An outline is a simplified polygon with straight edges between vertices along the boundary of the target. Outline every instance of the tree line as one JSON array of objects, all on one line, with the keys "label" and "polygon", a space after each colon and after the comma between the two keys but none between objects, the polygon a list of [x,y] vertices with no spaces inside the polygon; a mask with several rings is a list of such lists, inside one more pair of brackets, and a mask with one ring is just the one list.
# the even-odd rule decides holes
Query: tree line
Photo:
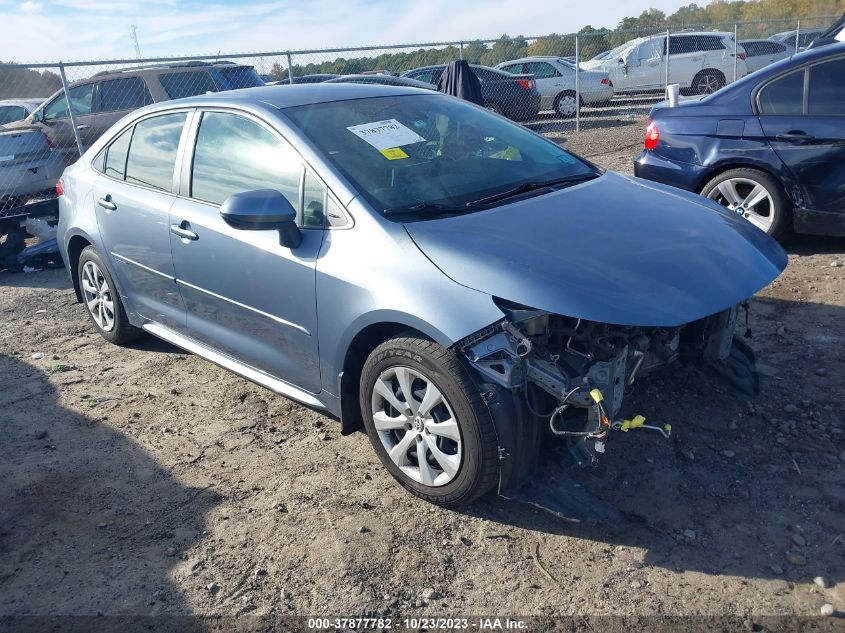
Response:
[{"label": "tree line", "polygon": [[61,87],[61,80],[58,74],[48,70],[41,71],[25,68],[11,67],[0,62],[0,99],[38,97],[46,97],[50,95]]},{"label": "tree line", "polygon": [[[743,23],[739,39],[766,37],[780,30],[795,28],[791,23],[795,18],[840,15],[845,11],[845,0],[716,0],[704,6],[692,3],[682,7],[670,15],[653,8],[643,11],[638,17],[626,17],[619,22],[615,29],[585,27],[578,32],[580,59],[588,59],[637,37],[671,29],[732,30],[735,23]],[[366,71],[383,70],[398,74],[404,71],[429,65],[447,63],[461,57],[461,51],[456,45],[440,48],[423,48],[351,58],[338,57],[334,59],[302,63],[294,57],[293,76],[321,73],[354,74]],[[510,59],[534,55],[575,56],[575,33],[553,34],[529,41],[524,37],[503,35],[493,42],[471,41],[463,45],[463,58],[473,63],[492,66]],[[289,71],[279,63],[274,63],[269,75],[276,80],[287,80]],[[822,23],[813,23],[812,26],[827,26]]]}]

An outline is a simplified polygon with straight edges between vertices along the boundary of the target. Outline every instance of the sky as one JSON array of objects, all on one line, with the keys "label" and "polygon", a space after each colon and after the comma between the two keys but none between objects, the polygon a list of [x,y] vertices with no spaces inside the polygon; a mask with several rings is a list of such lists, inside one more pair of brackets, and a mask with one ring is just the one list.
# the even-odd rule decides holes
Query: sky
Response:
[{"label": "sky", "polygon": [[599,1],[571,0],[262,0],[249,2],[205,0],[0,0],[0,60],[26,62],[63,61],[136,57],[129,27],[135,24],[143,57],[330,48],[349,46],[495,38],[503,34],[527,36],[578,31],[584,25],[613,27],[622,18],[653,6],[670,14],[690,0]]}]

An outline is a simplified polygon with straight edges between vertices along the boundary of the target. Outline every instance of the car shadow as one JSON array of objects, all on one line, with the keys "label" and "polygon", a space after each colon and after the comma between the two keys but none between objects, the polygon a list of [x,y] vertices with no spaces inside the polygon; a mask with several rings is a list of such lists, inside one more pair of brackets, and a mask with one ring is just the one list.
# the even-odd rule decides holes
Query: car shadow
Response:
[{"label": "car shadow", "polygon": [[692,570],[709,574],[805,583],[820,575],[834,583],[844,581],[845,512],[845,420],[841,414],[845,391],[841,378],[845,370],[845,308],[831,305],[760,298],[752,299],[750,326],[762,382],[760,395],[748,400],[709,372],[683,364],[641,379],[623,406],[622,418],[644,413],[652,424],[672,423],[671,439],[646,431],[613,434],[597,471],[576,468],[558,438],[546,438],[539,472],[531,482],[534,502],[539,498],[563,507],[567,520],[534,506],[489,495],[470,507],[466,513],[508,526],[644,549],[643,564],[677,571]]},{"label": "car shadow", "polygon": [[[220,500],[210,487],[192,488],[184,484],[126,435],[62,405],[46,374],[17,358],[0,354],[0,436],[0,594],[0,630],[42,631],[58,625],[61,630],[102,630],[108,621],[126,631],[134,616],[161,616],[151,623],[154,630],[196,630],[202,623],[191,616],[191,607],[173,580],[174,569],[205,530],[205,516]],[[172,614],[186,616],[177,627]]]},{"label": "car shadow", "polygon": [[[791,254],[802,256],[817,254],[832,254],[841,255],[845,249],[845,237],[836,237],[809,235],[790,235],[783,243],[784,248]],[[845,265],[845,260],[840,259],[843,265]]]}]

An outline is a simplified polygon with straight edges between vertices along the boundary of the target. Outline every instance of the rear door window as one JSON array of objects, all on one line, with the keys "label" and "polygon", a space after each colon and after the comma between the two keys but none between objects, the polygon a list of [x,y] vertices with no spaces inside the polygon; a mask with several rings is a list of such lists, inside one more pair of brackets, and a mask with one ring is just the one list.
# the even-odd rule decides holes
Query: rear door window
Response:
[{"label": "rear door window", "polygon": [[744,42],[741,44],[747,55],[751,57],[766,54],[765,46],[764,43],[758,42]]},{"label": "rear door window", "polygon": [[263,189],[273,189],[282,193],[297,211],[300,207],[299,200],[301,161],[293,148],[257,122],[235,114],[219,112],[205,112],[202,117],[196,140],[191,179],[191,198],[219,205],[233,193]]},{"label": "rear door window", "polygon": [[165,92],[170,99],[175,99],[182,98],[204,94],[208,92],[216,92],[218,89],[211,75],[205,70],[197,71],[168,73],[159,75],[159,80]]},{"label": "rear door window", "polygon": [[502,67],[503,71],[513,74],[522,74],[526,71],[523,70],[523,64],[519,63],[520,64],[512,64]]},{"label": "rear door window", "polygon": [[139,76],[102,81],[99,88],[98,112],[110,112],[135,109],[154,102],[145,83]]},{"label": "rear door window", "polygon": [[143,120],[136,124],[129,149],[125,177],[126,182],[170,192],[172,187],[177,150],[186,118],[186,113],[174,113]]},{"label": "rear door window", "polygon": [[761,91],[758,98],[761,115],[803,115],[804,77],[804,69],[787,75],[768,84]]},{"label": "rear door window", "polygon": [[526,72],[533,75],[537,79],[553,78],[559,76],[558,72],[551,64],[544,62],[531,62],[525,64]]},{"label": "rear door window", "polygon": [[845,115],[845,57],[818,64],[810,67],[808,103],[808,114],[813,115]]}]

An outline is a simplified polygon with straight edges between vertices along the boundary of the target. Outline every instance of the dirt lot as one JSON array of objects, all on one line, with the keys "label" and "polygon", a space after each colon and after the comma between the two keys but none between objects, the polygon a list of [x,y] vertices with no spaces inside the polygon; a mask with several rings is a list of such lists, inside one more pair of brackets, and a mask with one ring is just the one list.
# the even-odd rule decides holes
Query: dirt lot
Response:
[{"label": "dirt lot", "polygon": [[[789,242],[790,264],[784,275],[752,301],[749,342],[759,354],[763,383],[761,396],[748,402],[710,375],[686,366],[642,381],[624,410],[674,425],[671,441],[643,432],[614,436],[601,474],[572,473],[584,487],[628,513],[631,518],[616,526],[567,523],[533,508],[488,496],[464,512],[439,510],[407,494],[383,471],[363,433],[341,438],[336,422],[151,338],[125,349],[111,346],[94,333],[62,270],[0,277],[0,615],[131,614],[470,615],[734,615],[752,631],[770,616],[816,616],[825,602],[845,610],[845,353],[845,240],[799,239]],[[641,121],[609,120],[566,144],[612,168],[628,171],[643,130]],[[843,618],[814,619],[814,631],[842,628]],[[779,620],[768,620],[767,629],[789,628]]]}]

